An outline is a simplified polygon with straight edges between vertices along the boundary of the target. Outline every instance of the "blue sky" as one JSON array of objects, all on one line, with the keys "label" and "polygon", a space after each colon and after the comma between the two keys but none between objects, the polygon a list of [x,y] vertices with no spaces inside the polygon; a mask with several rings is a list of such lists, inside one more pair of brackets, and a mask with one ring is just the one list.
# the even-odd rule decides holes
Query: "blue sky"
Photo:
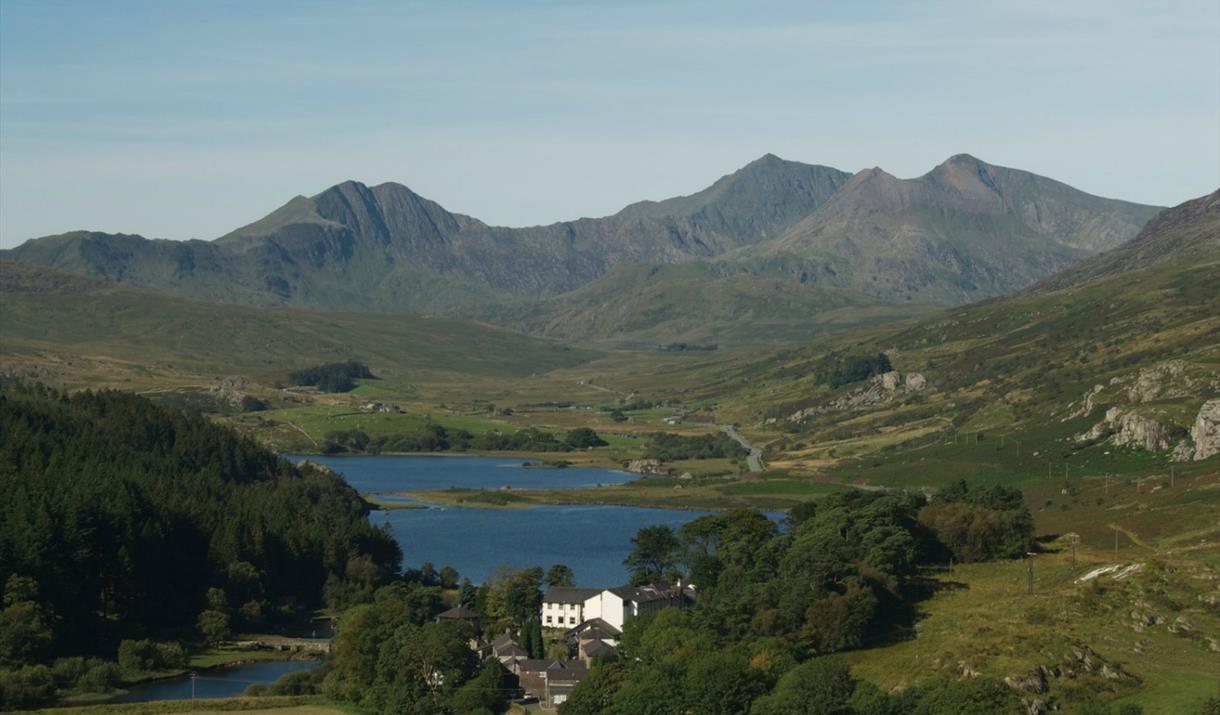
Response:
[{"label": "blue sky", "polygon": [[400,182],[454,210],[497,224],[524,225],[612,213],[631,201],[690,193],[766,152],[852,171],[878,165],[899,176],[916,176],[959,151],[1057,178],[1094,194],[1171,205],[1220,186],[1220,4],[1213,0],[1162,2],[1027,0],[1021,2],[567,3],[537,2],[84,2],[4,0],[0,4],[0,245],[12,246],[30,237],[81,228],[172,238],[213,238],[267,213],[296,194],[313,194],[345,179]]}]

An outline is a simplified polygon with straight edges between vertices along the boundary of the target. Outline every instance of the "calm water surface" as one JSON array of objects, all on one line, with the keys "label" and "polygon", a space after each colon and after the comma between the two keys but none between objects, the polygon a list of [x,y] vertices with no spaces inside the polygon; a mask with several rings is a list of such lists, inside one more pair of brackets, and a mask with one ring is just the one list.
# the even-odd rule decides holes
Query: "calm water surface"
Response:
[{"label": "calm water surface", "polygon": [[[234,697],[242,694],[253,683],[270,684],[286,673],[317,668],[321,661],[281,661],[252,663],[197,671],[198,677],[195,682],[195,699],[212,699]],[[136,688],[124,695],[115,698],[112,702],[135,702],[191,699],[193,689],[188,675],[176,679],[161,681]]]},{"label": "calm water surface", "polygon": [[[617,586],[627,581],[627,572],[621,563],[631,550],[630,539],[644,526],[664,524],[676,529],[688,521],[709,513],[604,505],[542,505],[526,509],[491,509],[447,507],[372,512],[371,519],[375,524],[387,523],[403,550],[405,566],[417,566],[426,561],[438,568],[449,564],[477,584],[491,577],[499,566],[545,568],[560,562],[573,569],[578,585],[593,587]],[[294,461],[305,458],[322,463],[341,473],[352,486],[364,493],[442,489],[452,486],[474,488],[557,488],[622,483],[636,476],[619,470],[584,468],[550,469],[521,469],[524,460],[489,457],[436,457],[400,456],[336,457],[287,455]]]}]

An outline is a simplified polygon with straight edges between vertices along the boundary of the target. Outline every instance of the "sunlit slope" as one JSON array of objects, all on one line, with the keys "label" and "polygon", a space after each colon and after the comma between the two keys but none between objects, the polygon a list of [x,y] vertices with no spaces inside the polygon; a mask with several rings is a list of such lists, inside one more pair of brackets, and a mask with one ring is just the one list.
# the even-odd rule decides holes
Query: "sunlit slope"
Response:
[{"label": "sunlit slope", "polygon": [[581,363],[596,354],[476,323],[449,319],[380,314],[349,314],[260,308],[201,302],[125,287],[22,264],[0,263],[0,348],[5,362],[71,372],[72,361],[102,360],[122,369],[145,374],[259,375],[327,361],[358,358],[373,366],[391,366],[404,375],[445,372],[508,379]]},{"label": "sunlit slope", "polygon": [[[771,464],[813,474],[829,472],[870,481],[918,485],[959,477],[1025,479],[1054,473],[1167,471],[1173,450],[1186,441],[1203,402],[1220,396],[1220,231],[1220,205],[1213,196],[1166,211],[1143,235],[1070,273],[1018,295],[957,309],[898,330],[856,331],[807,348],[769,357],[738,377],[728,411],[773,440],[768,454]],[[887,387],[879,376],[833,388],[818,377],[837,361],[885,352],[900,375]]]}]

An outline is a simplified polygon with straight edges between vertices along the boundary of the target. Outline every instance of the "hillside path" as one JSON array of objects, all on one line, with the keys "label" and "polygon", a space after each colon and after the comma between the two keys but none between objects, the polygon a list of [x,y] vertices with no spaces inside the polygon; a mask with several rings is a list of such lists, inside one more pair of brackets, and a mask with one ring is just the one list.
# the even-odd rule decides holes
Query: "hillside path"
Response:
[{"label": "hillside path", "polygon": [[721,425],[722,430],[732,439],[750,452],[747,458],[747,467],[751,473],[757,473],[763,471],[762,452],[761,448],[754,446],[739,433],[733,425],[729,424]]}]

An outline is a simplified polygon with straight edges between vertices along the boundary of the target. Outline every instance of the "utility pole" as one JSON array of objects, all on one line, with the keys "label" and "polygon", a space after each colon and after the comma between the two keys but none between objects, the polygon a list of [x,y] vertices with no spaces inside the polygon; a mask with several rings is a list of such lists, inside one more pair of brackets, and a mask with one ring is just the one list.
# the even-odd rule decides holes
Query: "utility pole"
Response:
[{"label": "utility pole", "polygon": [[1076,547],[1080,538],[1078,534],[1074,533],[1068,534],[1071,550],[1071,566],[1074,571],[1077,565],[1076,554]]},{"label": "utility pole", "polygon": [[1170,469],[1171,483],[1171,488],[1173,488],[1175,483],[1175,468],[1172,464]]},{"label": "utility pole", "polygon": [[1027,595],[1033,595],[1033,558],[1034,554],[1031,552],[1027,552],[1026,556],[1027,568]]},{"label": "utility pole", "polygon": [[196,681],[198,676],[196,672],[192,671],[189,676],[189,678],[191,685],[191,699],[193,702],[196,698]]}]

